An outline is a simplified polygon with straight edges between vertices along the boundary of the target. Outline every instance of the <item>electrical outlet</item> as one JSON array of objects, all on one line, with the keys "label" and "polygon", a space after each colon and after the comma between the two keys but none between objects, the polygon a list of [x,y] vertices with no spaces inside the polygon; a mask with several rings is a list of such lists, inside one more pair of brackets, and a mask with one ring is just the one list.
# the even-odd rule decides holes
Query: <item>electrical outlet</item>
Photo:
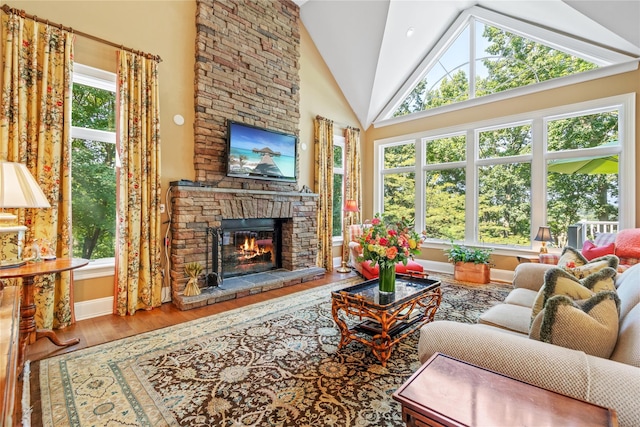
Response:
[{"label": "electrical outlet", "polygon": [[164,213],[165,211],[165,204],[160,204],[159,209],[160,207],[160,213]]}]

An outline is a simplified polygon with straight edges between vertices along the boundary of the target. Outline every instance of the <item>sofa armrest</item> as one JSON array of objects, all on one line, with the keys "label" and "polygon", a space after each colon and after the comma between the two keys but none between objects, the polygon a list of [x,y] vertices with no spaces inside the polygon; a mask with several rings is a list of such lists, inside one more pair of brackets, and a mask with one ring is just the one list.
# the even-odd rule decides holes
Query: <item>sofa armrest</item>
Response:
[{"label": "sofa armrest", "polygon": [[418,352],[422,364],[434,353],[439,352],[531,384],[556,392],[603,406],[615,409],[621,426],[640,426],[640,407],[636,400],[640,393],[640,368],[585,354],[585,353],[530,339],[526,336],[506,333],[491,327],[446,321],[435,321],[427,324],[421,328]]},{"label": "sofa armrest", "polygon": [[537,291],[543,286],[545,273],[550,269],[556,267],[552,265],[536,263],[524,263],[518,265],[514,271],[513,286],[515,288],[523,288]]}]

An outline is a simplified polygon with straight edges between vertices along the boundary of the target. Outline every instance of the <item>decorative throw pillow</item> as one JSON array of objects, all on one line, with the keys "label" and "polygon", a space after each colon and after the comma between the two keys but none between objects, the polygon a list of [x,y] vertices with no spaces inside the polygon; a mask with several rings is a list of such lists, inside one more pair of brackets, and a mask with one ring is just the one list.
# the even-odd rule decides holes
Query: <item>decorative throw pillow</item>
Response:
[{"label": "decorative throw pillow", "polygon": [[615,284],[616,270],[607,267],[581,280],[578,279],[564,270],[559,268],[551,268],[545,274],[544,282],[537,295],[532,308],[532,313],[531,322],[533,322],[539,312],[543,310],[548,300],[553,297],[559,295],[567,296],[572,300],[585,300],[592,297],[595,293],[608,290],[615,291]]},{"label": "decorative throw pillow", "polygon": [[589,241],[584,242],[581,252],[582,255],[589,261],[594,259],[600,257],[607,255],[613,255],[615,251],[615,243],[611,243],[605,246],[596,246],[592,241],[588,240]]},{"label": "decorative throw pillow", "polygon": [[562,268],[580,280],[604,268],[610,267],[616,270],[620,259],[614,255],[607,255],[589,260],[586,259],[579,251],[572,247],[566,246],[563,250],[558,263],[558,267]]},{"label": "decorative throw pillow", "polygon": [[616,249],[615,252],[618,257],[633,258],[640,258],[640,228],[635,228],[633,229],[628,229],[620,230],[617,234],[615,244]]},{"label": "decorative throw pillow", "polygon": [[547,301],[544,308],[536,317],[531,327],[529,337],[533,339],[584,352],[588,354],[609,359],[616,345],[619,326],[619,307],[620,301],[615,291],[602,291],[583,301],[572,301],[569,297],[562,295],[555,295]]}]

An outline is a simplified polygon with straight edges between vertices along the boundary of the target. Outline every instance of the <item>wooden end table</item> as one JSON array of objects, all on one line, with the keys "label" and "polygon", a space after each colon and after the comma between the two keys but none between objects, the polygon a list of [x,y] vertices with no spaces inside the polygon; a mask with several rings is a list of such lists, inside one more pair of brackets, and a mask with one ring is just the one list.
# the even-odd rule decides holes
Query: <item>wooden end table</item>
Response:
[{"label": "wooden end table", "polygon": [[402,404],[403,419],[408,427],[517,426],[607,426],[614,427],[618,425],[615,410],[606,408],[550,391],[456,359],[446,355],[436,353],[393,394],[393,398]]},{"label": "wooden end table", "polygon": [[[428,322],[432,321],[441,301],[440,282],[432,279],[398,274],[396,281],[396,291],[392,294],[380,294],[377,278],[332,293],[332,316],[342,334],[338,348],[341,349],[352,341],[357,341],[371,348],[374,354],[384,367],[391,354],[393,346]],[[346,321],[348,317],[362,321],[351,328]]]},{"label": "wooden end table", "polygon": [[38,339],[45,337],[58,346],[64,347],[77,344],[80,340],[77,337],[66,341],[61,341],[57,336],[54,331],[47,329],[36,330],[35,318],[36,308],[34,301],[34,282],[36,276],[58,273],[79,268],[88,264],[89,260],[76,258],[57,258],[59,259],[28,263],[18,267],[0,269],[0,279],[22,278],[23,287],[22,291],[20,309],[20,344],[18,348],[18,367],[20,374],[24,364],[24,359],[26,352],[26,346],[33,343]]}]

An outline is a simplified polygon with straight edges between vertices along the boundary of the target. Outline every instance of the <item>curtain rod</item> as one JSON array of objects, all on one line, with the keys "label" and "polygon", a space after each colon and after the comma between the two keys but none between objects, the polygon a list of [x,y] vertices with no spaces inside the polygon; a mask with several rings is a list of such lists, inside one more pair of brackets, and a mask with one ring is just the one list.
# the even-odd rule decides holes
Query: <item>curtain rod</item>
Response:
[{"label": "curtain rod", "polygon": [[360,129],[349,125],[344,123],[337,122],[319,115],[317,115],[316,118],[319,119],[330,121],[330,122],[338,127],[345,128],[349,129],[356,130],[360,131]]},{"label": "curtain rod", "polygon": [[158,62],[163,62],[160,56],[147,53],[123,46],[101,38],[83,32],[77,31],[70,27],[66,27],[61,24],[55,23],[45,19],[39,18],[35,15],[28,14],[23,10],[12,8],[6,4],[4,4],[1,9],[3,11],[8,14],[17,14],[23,18],[27,18],[37,22],[56,27],[62,30],[65,30],[82,37],[117,48],[125,50],[129,52],[144,56],[148,59],[152,59]]}]

